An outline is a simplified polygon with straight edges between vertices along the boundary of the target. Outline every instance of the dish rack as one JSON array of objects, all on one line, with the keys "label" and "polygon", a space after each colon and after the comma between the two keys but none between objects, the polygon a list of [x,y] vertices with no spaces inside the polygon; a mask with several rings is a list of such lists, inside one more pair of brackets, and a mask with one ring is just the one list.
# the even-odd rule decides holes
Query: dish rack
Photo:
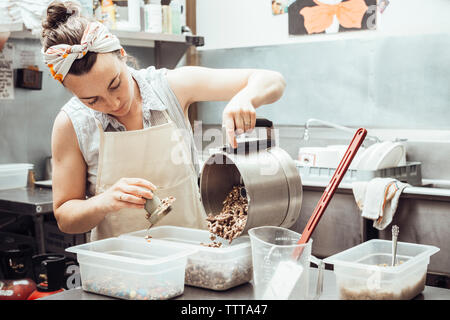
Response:
[{"label": "dish rack", "polygon": [[[406,164],[395,167],[375,170],[368,170],[348,169],[341,183],[350,183],[358,181],[369,181],[375,178],[393,178],[403,182],[405,182],[413,186],[422,186],[421,162],[406,162]],[[337,168],[304,166],[300,164],[300,162],[296,160],[296,166],[303,181],[318,181],[329,182]]]}]

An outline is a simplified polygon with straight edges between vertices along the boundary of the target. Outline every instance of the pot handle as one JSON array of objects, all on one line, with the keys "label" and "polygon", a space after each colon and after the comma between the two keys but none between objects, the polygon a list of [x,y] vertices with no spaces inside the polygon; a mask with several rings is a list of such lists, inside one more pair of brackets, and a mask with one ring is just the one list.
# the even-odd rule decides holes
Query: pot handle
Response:
[{"label": "pot handle", "polygon": [[255,127],[260,127],[273,128],[273,122],[265,118],[257,118],[256,121]]},{"label": "pot handle", "polygon": [[248,151],[256,151],[262,149],[266,149],[276,145],[272,138],[273,122],[265,118],[256,118],[255,128],[266,128],[266,137],[260,139],[256,139],[249,137],[244,133],[238,136],[245,138],[239,141],[236,149],[233,149],[230,145],[226,143],[226,135],[224,131],[222,135],[223,139],[223,145],[222,150],[228,153],[244,153]]}]

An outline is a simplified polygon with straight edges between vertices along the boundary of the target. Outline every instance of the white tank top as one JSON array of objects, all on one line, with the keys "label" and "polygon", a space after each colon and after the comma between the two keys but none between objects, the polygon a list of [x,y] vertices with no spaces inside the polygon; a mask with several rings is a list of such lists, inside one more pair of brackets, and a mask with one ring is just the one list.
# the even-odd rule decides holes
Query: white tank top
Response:
[{"label": "white tank top", "polygon": [[[143,124],[144,128],[161,124],[166,123],[166,119],[162,113],[165,109],[169,116],[174,122],[178,128],[187,132],[186,141],[190,146],[191,156],[197,175],[199,174],[199,164],[198,157],[191,126],[182,109],[175,95],[169,85],[166,76],[167,69],[156,69],[153,66],[146,69],[136,70],[129,66],[129,71],[138,84],[142,98],[143,116]],[[102,125],[104,131],[125,131],[126,129],[117,119],[107,114],[96,111],[88,107],[80,101],[77,97],[73,97],[60,109],[68,115],[74,127],[81,152],[87,165],[87,180],[86,193],[88,197],[95,195],[95,191],[97,175],[99,150],[99,133],[95,121],[96,117]]]}]

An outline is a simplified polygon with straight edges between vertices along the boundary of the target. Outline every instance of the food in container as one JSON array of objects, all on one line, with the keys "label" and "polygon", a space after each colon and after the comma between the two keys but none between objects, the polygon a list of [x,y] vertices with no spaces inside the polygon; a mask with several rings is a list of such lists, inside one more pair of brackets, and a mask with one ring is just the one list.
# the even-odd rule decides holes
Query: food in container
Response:
[{"label": "food in container", "polygon": [[65,251],[76,253],[79,264],[83,290],[123,299],[150,300],[159,300],[168,299],[180,295],[184,292],[184,279],[187,257],[196,251],[192,248],[180,247],[172,243],[156,242],[149,243],[123,238],[110,238],[68,248]]},{"label": "food in container", "polygon": [[146,230],[142,230],[122,235],[118,238],[131,238],[139,240],[143,243],[147,243],[146,237],[151,236],[151,243],[160,242],[166,242],[175,243],[181,247],[186,247],[195,248],[196,252],[190,255],[187,260],[185,278],[185,284],[214,290],[225,290],[247,282],[252,279],[253,272],[250,240],[248,236],[241,236],[233,240],[231,244],[224,239],[217,237],[215,241],[223,243],[220,247],[208,247],[202,244],[211,243],[210,234],[207,230],[169,226],[159,226]]},{"label": "food in container", "polygon": [[[246,194],[245,187],[242,185],[237,185],[232,188],[223,201],[223,208],[217,215],[209,214],[207,218],[209,231],[212,235],[221,237],[227,240],[231,243],[234,239],[240,236],[245,227],[247,221],[248,207],[248,200]],[[214,241],[216,239],[210,239]],[[214,243],[220,243],[219,241]]]},{"label": "food in container", "polygon": [[413,298],[424,290],[428,265],[430,260],[430,256],[441,250],[434,246],[402,242],[397,242],[397,263],[391,267],[392,253],[392,241],[373,239],[324,259],[325,263],[333,264],[340,299],[373,300],[408,300]]}]

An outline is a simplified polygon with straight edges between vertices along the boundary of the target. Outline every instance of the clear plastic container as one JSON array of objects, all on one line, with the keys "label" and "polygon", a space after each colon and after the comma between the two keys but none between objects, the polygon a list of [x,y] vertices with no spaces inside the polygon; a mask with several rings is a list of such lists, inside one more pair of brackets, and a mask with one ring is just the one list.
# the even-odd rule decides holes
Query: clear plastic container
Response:
[{"label": "clear plastic container", "polygon": [[227,240],[217,237],[216,241],[223,243],[221,248],[207,247],[200,243],[208,244],[211,243],[209,231],[189,228],[170,226],[161,226],[122,235],[120,237],[139,239],[144,242],[147,235],[151,235],[150,244],[156,241],[170,242],[196,249],[197,252],[189,256],[187,260],[185,279],[185,284],[192,286],[221,291],[231,288],[250,281],[253,274],[251,248],[250,240],[248,236],[241,236],[233,240],[230,245]]},{"label": "clear plastic container", "polygon": [[15,164],[4,164],[0,165],[0,190],[19,188],[26,187],[28,179],[28,172],[34,168],[34,164],[20,163]]},{"label": "clear plastic container", "polygon": [[184,278],[187,256],[192,254],[196,251],[191,248],[180,247],[171,243],[156,242],[152,243],[145,243],[131,239],[117,238],[109,238],[68,248],[65,251],[76,253],[79,264],[83,290],[100,294],[124,299],[141,300],[164,300],[180,295],[184,292]]},{"label": "clear plastic container", "polygon": [[434,246],[401,242],[397,242],[397,261],[395,266],[391,266],[392,252],[392,242],[388,240],[381,240],[373,239],[324,259],[325,263],[333,264],[340,298],[347,300],[410,300],[422,292],[425,286],[427,270],[431,255],[441,250]]}]

